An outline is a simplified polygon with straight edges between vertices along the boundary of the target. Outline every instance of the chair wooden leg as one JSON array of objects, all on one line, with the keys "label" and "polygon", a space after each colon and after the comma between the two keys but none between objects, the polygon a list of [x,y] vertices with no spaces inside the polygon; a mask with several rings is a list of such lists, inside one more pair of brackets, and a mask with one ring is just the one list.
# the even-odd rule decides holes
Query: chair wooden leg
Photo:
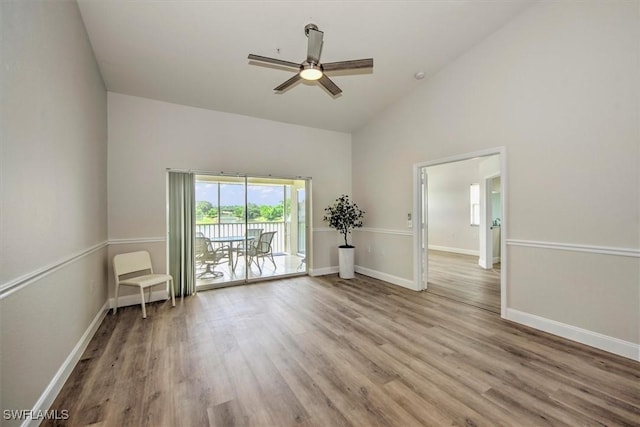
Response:
[{"label": "chair wooden leg", "polygon": [[140,287],[141,303],[143,318],[146,318],[145,299],[144,298],[144,289],[141,287]]},{"label": "chair wooden leg", "polygon": [[173,280],[170,280],[169,282],[171,298],[172,302],[172,306],[175,307],[175,293],[174,289]]},{"label": "chair wooden leg", "polygon": [[118,303],[118,298],[119,286],[120,285],[116,284],[115,289],[115,301],[113,309],[113,314],[115,315],[117,311]]}]

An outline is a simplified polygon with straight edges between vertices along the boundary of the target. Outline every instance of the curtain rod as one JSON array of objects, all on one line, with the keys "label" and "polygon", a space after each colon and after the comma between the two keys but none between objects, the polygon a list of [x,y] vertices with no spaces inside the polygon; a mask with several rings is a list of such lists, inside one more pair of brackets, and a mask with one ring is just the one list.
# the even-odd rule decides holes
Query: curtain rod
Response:
[{"label": "curtain rod", "polygon": [[295,176],[281,175],[265,174],[267,175],[259,174],[250,174],[238,172],[210,171],[198,170],[186,169],[170,168],[166,168],[166,172],[192,173],[196,174],[207,175],[230,176],[238,177],[257,178],[263,178],[286,179],[292,179],[303,180],[312,179],[312,177],[302,176],[299,175]]}]

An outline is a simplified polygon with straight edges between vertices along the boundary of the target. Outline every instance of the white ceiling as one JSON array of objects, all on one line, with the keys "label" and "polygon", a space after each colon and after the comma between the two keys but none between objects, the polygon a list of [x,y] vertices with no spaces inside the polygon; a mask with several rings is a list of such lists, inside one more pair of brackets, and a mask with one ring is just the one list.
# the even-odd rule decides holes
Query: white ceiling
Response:
[{"label": "white ceiling", "polygon": [[[78,0],[80,10],[108,91],[155,99],[169,102],[326,129],[351,132],[365,124],[371,117],[422,84],[412,76],[418,71],[424,71],[428,78],[448,63],[502,26],[530,4],[531,0],[480,1],[476,0],[402,1],[236,1]],[[327,73],[344,92],[335,98],[316,83],[301,82],[277,95],[272,89],[293,76],[292,70],[248,63],[247,55],[251,53],[301,63],[306,57],[307,39],[304,34],[304,25],[314,22],[325,35],[321,63],[374,57],[374,70],[358,74],[342,72]]]}]

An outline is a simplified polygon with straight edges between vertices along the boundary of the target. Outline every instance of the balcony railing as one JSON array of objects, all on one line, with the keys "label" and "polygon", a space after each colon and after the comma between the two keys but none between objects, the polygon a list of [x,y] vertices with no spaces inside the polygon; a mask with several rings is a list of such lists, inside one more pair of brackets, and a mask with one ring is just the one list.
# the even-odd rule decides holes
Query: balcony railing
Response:
[{"label": "balcony railing", "polygon": [[[288,252],[289,245],[284,244],[289,237],[289,230],[290,224],[282,222],[269,222],[249,223],[248,228],[262,229],[262,232],[277,231],[272,242],[273,253],[281,253]],[[197,224],[195,232],[200,232],[208,238],[213,238],[235,236],[244,236],[247,228],[244,223],[224,223],[220,224]]]}]

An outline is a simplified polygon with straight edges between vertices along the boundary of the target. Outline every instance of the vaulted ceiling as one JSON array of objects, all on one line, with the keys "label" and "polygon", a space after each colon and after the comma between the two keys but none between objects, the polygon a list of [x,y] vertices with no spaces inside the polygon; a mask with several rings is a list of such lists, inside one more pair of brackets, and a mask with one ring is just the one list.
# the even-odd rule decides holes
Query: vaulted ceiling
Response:
[{"label": "vaulted ceiling", "polygon": [[[429,78],[444,66],[494,32],[531,4],[531,0],[479,1],[473,0],[409,1],[222,1],[79,0],[80,10],[108,91],[319,128],[348,132],[358,129],[374,116],[424,82],[414,78],[415,73],[421,71]],[[324,34],[321,61],[328,62],[374,57],[374,69],[362,72],[335,72],[327,74],[344,92],[334,97],[316,83],[302,81],[281,93],[274,93],[274,88],[296,74],[289,69],[252,63],[246,58],[249,53],[300,63],[306,58],[307,40],[303,30],[307,23],[315,23]]]}]

